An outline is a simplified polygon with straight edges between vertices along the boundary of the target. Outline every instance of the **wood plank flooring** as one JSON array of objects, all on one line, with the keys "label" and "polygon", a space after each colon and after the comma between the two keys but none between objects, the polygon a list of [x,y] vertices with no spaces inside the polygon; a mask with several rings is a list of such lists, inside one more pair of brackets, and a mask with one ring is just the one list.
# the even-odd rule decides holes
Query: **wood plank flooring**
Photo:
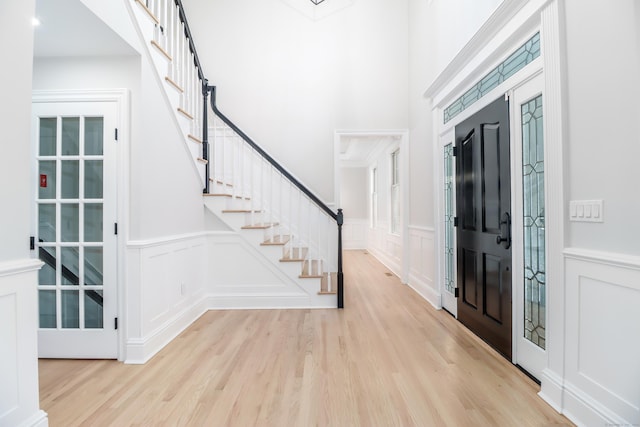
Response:
[{"label": "wood plank flooring", "polygon": [[40,405],[49,415],[50,426],[341,426],[530,426],[573,425],[536,396],[539,387],[445,312],[435,310],[407,286],[403,285],[369,254],[349,250],[345,254],[345,310],[281,310],[217,311],[207,312],[146,365],[127,365],[114,361],[40,360]]}]

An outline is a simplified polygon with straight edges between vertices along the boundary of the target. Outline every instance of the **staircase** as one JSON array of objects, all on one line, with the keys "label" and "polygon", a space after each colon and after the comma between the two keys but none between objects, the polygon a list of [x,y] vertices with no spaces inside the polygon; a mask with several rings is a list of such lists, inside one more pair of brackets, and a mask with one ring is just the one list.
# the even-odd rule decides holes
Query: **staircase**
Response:
[{"label": "staircase", "polygon": [[218,110],[215,101],[217,88],[209,86],[202,70],[182,5],[180,0],[131,0],[131,10],[175,116],[196,172],[201,179],[205,207],[251,246],[255,248],[289,280],[309,295],[310,306],[343,306],[341,240],[342,211],[335,213]]}]

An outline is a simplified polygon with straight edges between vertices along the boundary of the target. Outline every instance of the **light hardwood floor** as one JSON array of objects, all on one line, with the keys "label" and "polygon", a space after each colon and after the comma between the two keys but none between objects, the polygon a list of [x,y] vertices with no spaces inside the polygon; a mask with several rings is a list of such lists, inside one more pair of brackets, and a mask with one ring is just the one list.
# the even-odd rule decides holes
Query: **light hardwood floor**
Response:
[{"label": "light hardwood floor", "polygon": [[279,426],[529,426],[572,425],[536,395],[539,387],[445,312],[436,310],[394,276],[371,256],[359,251],[347,251],[345,255],[345,310],[284,310],[212,311],[205,314],[145,365],[127,365],[114,361],[40,360],[40,406],[49,414],[50,426]]}]

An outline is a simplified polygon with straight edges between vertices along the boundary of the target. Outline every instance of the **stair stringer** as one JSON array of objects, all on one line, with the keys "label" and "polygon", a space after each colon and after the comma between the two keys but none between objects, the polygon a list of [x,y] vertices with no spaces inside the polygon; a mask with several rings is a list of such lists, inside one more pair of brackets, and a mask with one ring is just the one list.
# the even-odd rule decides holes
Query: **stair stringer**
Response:
[{"label": "stair stringer", "polygon": [[[181,144],[190,160],[194,173],[204,189],[205,183],[204,179],[205,169],[205,164],[199,161],[202,148],[201,144],[189,138],[191,121],[177,110],[180,105],[180,92],[166,80],[166,72],[171,61],[152,45],[155,24],[150,16],[141,6],[139,2],[134,0],[125,2],[141,43],[143,51],[153,71],[153,77],[161,93],[167,109],[171,111],[172,120],[180,136]],[[202,135],[194,135],[200,139]]]},{"label": "stair stringer", "polygon": [[[212,299],[210,306],[217,308],[335,308],[337,303],[336,295],[317,294],[321,286],[321,278],[300,278],[302,262],[280,262],[283,252],[282,246],[260,246],[262,230],[242,230],[238,220],[228,220],[230,214],[223,214],[224,201],[207,196],[204,203],[208,210],[233,231],[226,232],[211,232],[209,250],[211,265],[209,273]],[[252,274],[260,274],[260,283],[252,282]],[[215,263],[216,259],[223,260],[221,265]]]}]

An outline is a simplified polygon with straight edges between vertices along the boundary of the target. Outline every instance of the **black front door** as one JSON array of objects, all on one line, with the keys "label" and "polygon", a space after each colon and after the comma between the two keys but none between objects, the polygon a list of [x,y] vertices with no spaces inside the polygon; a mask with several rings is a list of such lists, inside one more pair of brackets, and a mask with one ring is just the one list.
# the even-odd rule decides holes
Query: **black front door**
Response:
[{"label": "black front door", "polygon": [[459,320],[475,333],[507,357],[511,357],[512,336],[511,281],[511,223],[509,131],[508,101],[498,99],[471,117],[455,127],[457,159],[456,193],[457,197],[457,277],[459,292],[457,307]]}]

